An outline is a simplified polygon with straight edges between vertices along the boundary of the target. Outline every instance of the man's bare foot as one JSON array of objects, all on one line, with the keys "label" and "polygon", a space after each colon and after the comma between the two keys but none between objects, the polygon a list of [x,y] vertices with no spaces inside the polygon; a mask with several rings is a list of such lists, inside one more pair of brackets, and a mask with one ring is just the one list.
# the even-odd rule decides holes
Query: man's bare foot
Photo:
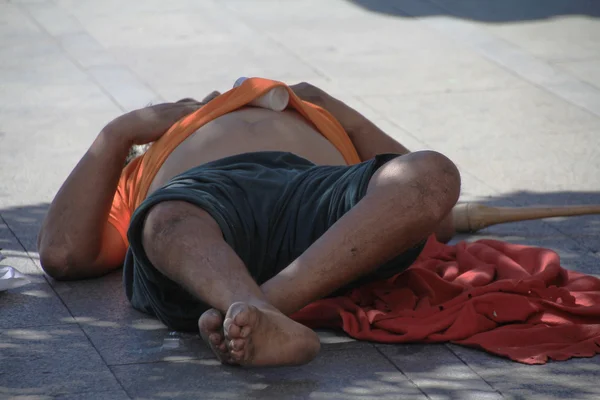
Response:
[{"label": "man's bare foot", "polygon": [[319,338],[314,331],[292,320],[277,310],[271,307],[258,307],[245,303],[238,302],[231,305],[227,312],[223,326],[229,352],[229,362],[242,365],[258,366],[299,365],[311,361],[317,354],[320,348]]},{"label": "man's bare foot", "polygon": [[209,309],[201,315],[198,323],[201,336],[207,345],[209,345],[211,349],[222,363],[230,363],[228,351],[223,333],[223,316],[217,309]]}]

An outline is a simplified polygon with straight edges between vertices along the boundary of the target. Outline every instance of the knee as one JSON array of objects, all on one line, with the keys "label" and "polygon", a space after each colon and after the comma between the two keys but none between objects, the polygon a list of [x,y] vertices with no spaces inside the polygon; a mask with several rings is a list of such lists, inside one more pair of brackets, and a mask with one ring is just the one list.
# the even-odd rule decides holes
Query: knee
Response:
[{"label": "knee", "polygon": [[171,238],[178,235],[178,231],[184,229],[191,224],[198,226],[198,221],[208,222],[210,218],[205,211],[189,203],[181,201],[167,201],[159,203],[151,208],[145,219],[143,229],[143,242],[145,246],[150,244],[154,245],[161,244],[167,244]]},{"label": "knee", "polygon": [[168,236],[181,221],[183,216],[181,212],[181,207],[175,202],[161,202],[150,209],[145,219],[143,227],[143,241],[145,245],[152,243],[160,243]]},{"label": "knee", "polygon": [[374,176],[376,185],[385,186],[388,191],[404,199],[408,196],[412,197],[415,205],[425,208],[431,213],[434,218],[441,220],[449,213],[458,200],[460,194],[461,178],[457,167],[451,160],[442,154],[434,151],[419,151],[393,159],[382,166]]}]

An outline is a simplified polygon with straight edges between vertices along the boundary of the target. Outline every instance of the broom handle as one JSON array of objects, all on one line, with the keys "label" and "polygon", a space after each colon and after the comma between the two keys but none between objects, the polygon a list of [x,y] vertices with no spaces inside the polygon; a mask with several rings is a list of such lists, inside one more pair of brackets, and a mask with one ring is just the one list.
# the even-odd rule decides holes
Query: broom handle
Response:
[{"label": "broom handle", "polygon": [[600,214],[600,205],[568,206],[528,207],[492,207],[474,203],[460,203],[453,210],[454,225],[456,232],[460,233],[469,232],[475,232],[489,226],[501,223],[556,217],[571,216],[594,214]]}]

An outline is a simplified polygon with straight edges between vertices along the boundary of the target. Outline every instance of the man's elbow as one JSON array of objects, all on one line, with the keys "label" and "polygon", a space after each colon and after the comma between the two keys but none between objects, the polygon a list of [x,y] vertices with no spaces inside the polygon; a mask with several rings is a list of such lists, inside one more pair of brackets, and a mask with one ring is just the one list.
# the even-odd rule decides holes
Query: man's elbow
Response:
[{"label": "man's elbow", "polygon": [[69,265],[68,258],[66,254],[61,254],[55,251],[43,249],[40,249],[39,253],[40,261],[42,268],[48,275],[57,280],[64,280],[68,279],[69,275]]},{"label": "man's elbow", "polygon": [[84,262],[78,261],[81,257],[68,251],[52,249],[45,249],[41,248],[39,253],[41,266],[44,271],[55,280],[73,280],[81,277],[82,265],[87,264]]}]

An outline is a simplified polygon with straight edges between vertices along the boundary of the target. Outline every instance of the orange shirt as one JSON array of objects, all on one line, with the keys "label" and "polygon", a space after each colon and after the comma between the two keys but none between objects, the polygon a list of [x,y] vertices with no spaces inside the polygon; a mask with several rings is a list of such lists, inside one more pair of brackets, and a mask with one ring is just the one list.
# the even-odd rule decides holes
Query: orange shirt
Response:
[{"label": "orange shirt", "polygon": [[318,131],[334,145],[341,153],[348,164],[353,164],[361,161],[355,148],[347,134],[337,120],[325,110],[313,104],[303,101],[295,95],[291,89],[281,82],[258,78],[251,78],[246,80],[239,86],[219,96],[198,110],[177,122],[157,141],[152,145],[144,155],[135,159],[124,168],[115,194],[108,222],[115,227],[120,234],[125,244],[128,245],[127,232],[131,217],[134,211],[145,199],[150,186],[161,166],[174,149],[193,133],[205,124],[219,117],[242,107],[276,87],[286,87],[290,95],[289,107],[293,108],[308,120],[312,122]]}]

